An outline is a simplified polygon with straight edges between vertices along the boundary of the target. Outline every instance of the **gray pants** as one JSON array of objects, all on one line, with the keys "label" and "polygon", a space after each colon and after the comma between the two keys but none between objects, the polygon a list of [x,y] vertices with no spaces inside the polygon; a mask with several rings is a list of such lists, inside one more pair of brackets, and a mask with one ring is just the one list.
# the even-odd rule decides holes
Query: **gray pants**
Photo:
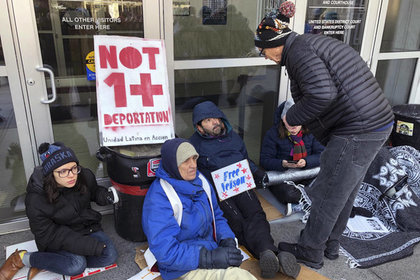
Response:
[{"label": "gray pants", "polygon": [[298,244],[304,248],[306,252],[316,259],[322,258],[327,242],[331,242],[338,243],[338,239],[345,229],[356,196],[368,168],[378,152],[389,136],[392,129],[392,127],[383,131],[352,135],[333,135],[327,145],[320,158],[320,172],[309,192],[312,202],[310,215],[307,223],[300,237]]}]

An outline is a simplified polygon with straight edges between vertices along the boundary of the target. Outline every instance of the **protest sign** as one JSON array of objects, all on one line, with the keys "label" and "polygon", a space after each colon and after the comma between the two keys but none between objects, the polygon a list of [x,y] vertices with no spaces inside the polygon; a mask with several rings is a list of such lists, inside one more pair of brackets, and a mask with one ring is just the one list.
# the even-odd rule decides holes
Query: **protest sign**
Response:
[{"label": "protest sign", "polygon": [[95,35],[94,38],[98,117],[100,141],[101,146],[116,146],[161,143],[168,139],[174,138],[174,131],[172,113],[168,85],[166,58],[164,45],[162,40],[155,40],[132,37]]},{"label": "protest sign", "polygon": [[213,179],[214,184],[216,188],[218,196],[220,200],[224,200],[251,189],[256,187],[249,165],[248,161],[246,159],[239,162],[230,165],[212,172],[211,174]]}]

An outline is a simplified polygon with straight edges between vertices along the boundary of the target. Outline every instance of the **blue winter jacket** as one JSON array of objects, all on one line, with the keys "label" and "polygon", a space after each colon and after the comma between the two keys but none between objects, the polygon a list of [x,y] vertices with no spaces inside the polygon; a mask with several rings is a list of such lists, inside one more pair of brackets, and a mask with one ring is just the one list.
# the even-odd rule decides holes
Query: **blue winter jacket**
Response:
[{"label": "blue winter jacket", "polygon": [[[266,133],[263,140],[260,158],[260,163],[263,168],[267,170],[284,171],[288,169],[282,166],[282,160],[291,160],[293,159],[290,152],[294,145],[288,138],[279,138],[278,127],[281,121],[281,114],[284,107],[284,102],[276,110],[274,118],[274,124]],[[302,139],[305,144],[306,152],[307,150],[306,164],[305,168],[312,168],[320,165],[320,155],[324,148],[314,137],[312,134],[305,134]]]},{"label": "blue winter jacket", "polygon": [[198,159],[198,169],[205,175],[207,179],[211,180],[211,172],[245,159],[248,159],[252,173],[254,173],[258,168],[253,162],[249,160],[246,148],[244,142],[237,133],[233,131],[231,126],[223,112],[213,103],[208,101],[195,105],[193,113],[193,122],[195,129],[198,122],[207,118],[220,118],[224,123],[227,131],[224,135],[217,137],[209,137],[201,134],[196,130],[189,140],[194,146],[200,156]]},{"label": "blue winter jacket", "polygon": [[[146,196],[143,207],[142,221],[143,229],[147,237],[150,249],[156,258],[161,275],[163,279],[175,279],[192,270],[198,269],[199,261],[200,249],[204,247],[209,250],[217,248],[220,240],[235,237],[228,225],[218,205],[214,191],[212,189],[212,202],[214,211],[216,227],[217,243],[213,237],[213,228],[212,223],[213,219],[208,198],[202,186],[202,182],[197,173],[196,179],[189,181],[179,180],[171,178],[160,165],[156,173],[157,179],[153,182]],[[160,183],[160,177],[171,184],[177,193],[183,205],[183,210],[181,226],[179,226],[174,215],[173,209]]]}]

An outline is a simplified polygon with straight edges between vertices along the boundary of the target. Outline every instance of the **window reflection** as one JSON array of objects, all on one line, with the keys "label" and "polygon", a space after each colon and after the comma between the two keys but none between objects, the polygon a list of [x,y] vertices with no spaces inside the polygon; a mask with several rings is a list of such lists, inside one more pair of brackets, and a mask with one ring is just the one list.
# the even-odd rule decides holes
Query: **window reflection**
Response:
[{"label": "window reflection", "polygon": [[416,66],[417,64],[417,59],[397,59],[395,60],[387,60],[379,61],[377,66],[376,77],[378,81],[386,96],[390,102],[392,106],[397,105],[404,104],[408,104]]},{"label": "window reflection", "polygon": [[416,51],[420,50],[420,18],[417,13],[420,9],[420,1],[416,0],[393,0],[389,1],[381,47],[380,52],[387,52]]},{"label": "window reflection", "polygon": [[25,215],[24,208],[24,195],[26,188],[26,179],[21,151],[16,124],[15,113],[13,107],[9,85],[7,77],[0,77],[0,102],[1,106],[0,113],[0,154],[2,155],[1,159],[0,178],[2,178],[0,185],[0,223],[10,219],[11,218],[22,217]]},{"label": "window reflection", "polygon": [[258,1],[251,0],[217,1],[186,1],[174,0],[174,24],[173,28],[174,32],[174,56],[176,60],[189,59],[228,58],[248,57],[257,55],[253,40],[254,33],[257,23],[257,17],[261,17],[256,13]]},{"label": "window reflection", "polygon": [[208,100],[213,101],[226,114],[229,121],[235,130],[244,140],[247,147],[250,158],[258,163],[262,138],[265,133],[273,124],[274,111],[278,103],[279,73],[280,68],[277,66],[261,66],[257,67],[227,68],[195,70],[183,70],[175,71],[175,82],[176,134],[181,137],[188,138],[193,134],[194,130],[192,123],[192,110],[195,105],[201,102]]}]

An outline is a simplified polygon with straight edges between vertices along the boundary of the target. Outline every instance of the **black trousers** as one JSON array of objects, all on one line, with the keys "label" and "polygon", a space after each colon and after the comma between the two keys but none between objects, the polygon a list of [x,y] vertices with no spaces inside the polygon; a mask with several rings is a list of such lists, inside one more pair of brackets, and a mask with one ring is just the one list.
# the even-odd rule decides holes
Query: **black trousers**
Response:
[{"label": "black trousers", "polygon": [[[301,194],[299,190],[292,185],[286,183],[283,183],[275,185],[269,187],[269,188],[272,193],[277,199],[280,202],[285,204],[290,203],[292,203],[297,204],[301,198]],[[312,180],[313,179],[308,179],[310,180],[305,180],[297,182],[294,183],[298,184],[301,184],[305,186],[309,185]]]},{"label": "black trousers", "polygon": [[265,214],[257,197],[254,191],[250,190],[223,201],[219,202],[220,207],[224,213],[224,217],[227,219],[228,223],[238,240],[239,244],[243,245],[257,258],[259,258],[260,253],[268,249],[273,251],[277,254],[278,248],[274,245],[274,241],[270,233],[270,227]]}]

